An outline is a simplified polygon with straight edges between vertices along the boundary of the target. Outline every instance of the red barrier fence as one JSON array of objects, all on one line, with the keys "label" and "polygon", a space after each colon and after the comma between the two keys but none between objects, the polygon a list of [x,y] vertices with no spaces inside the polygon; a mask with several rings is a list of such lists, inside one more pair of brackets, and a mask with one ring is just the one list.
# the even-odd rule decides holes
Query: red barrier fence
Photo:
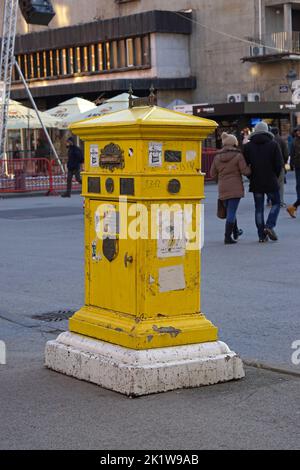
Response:
[{"label": "red barrier fence", "polygon": [[217,151],[216,149],[212,148],[204,148],[202,154],[202,160],[201,171],[206,174],[205,179],[205,181],[212,181],[212,179],[210,176],[210,170]]},{"label": "red barrier fence", "polygon": [[[56,161],[43,158],[25,158],[23,159],[4,159],[0,160],[0,193],[22,193],[39,191],[40,192],[45,192],[46,195],[57,195],[58,192],[66,190],[67,178],[67,168],[64,175]],[[73,182],[73,189],[80,189],[81,187],[77,182]]]},{"label": "red barrier fence", "polygon": [[[66,190],[67,178],[67,167],[64,175],[60,167],[55,160],[49,160],[45,158],[19,158],[17,159],[4,159],[0,160],[0,193],[22,193],[39,191],[43,192],[47,195],[56,195],[60,192]],[[210,148],[204,148],[202,156],[202,172],[206,174],[205,180],[210,182],[210,169],[217,150]],[[77,182],[73,181],[72,189],[79,190],[81,187]]]}]

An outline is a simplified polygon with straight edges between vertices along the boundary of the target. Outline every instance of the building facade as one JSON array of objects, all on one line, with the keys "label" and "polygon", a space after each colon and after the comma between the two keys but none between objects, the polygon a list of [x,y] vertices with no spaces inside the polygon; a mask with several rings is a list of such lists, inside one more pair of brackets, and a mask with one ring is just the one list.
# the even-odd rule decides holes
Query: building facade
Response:
[{"label": "building facade", "polygon": [[[20,13],[18,23],[18,34],[16,42],[16,56],[36,100],[42,109],[50,108],[62,101],[76,95],[95,100],[99,96],[109,97],[127,90],[131,83],[136,95],[146,95],[152,83],[157,91],[159,104],[169,106],[181,100],[189,104],[208,104],[213,106],[194,108],[195,113],[201,110],[202,115],[209,114],[214,116],[214,105],[245,102],[264,103],[279,103],[271,109],[288,119],[290,112],[291,92],[287,78],[290,69],[300,80],[300,0],[289,2],[276,0],[176,0],[88,0],[52,0],[56,15],[48,27],[27,25]],[[27,98],[24,89],[15,71],[12,98],[23,101]],[[251,111],[255,117],[256,110],[252,105]],[[256,107],[259,115],[262,107]],[[223,116],[228,116],[225,108]]]}]

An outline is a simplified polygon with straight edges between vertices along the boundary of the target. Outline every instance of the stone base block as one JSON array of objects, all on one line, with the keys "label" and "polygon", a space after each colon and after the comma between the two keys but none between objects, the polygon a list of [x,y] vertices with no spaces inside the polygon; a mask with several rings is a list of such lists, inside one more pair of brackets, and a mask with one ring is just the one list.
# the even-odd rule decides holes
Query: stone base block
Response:
[{"label": "stone base block", "polygon": [[147,350],[133,350],[69,332],[64,332],[54,341],[49,341],[46,346],[45,363],[48,368],[78,379],[94,383],[100,386],[129,396],[134,397],[185,388],[190,388],[219,383],[243,378],[245,375],[241,359],[222,342],[215,342]]}]

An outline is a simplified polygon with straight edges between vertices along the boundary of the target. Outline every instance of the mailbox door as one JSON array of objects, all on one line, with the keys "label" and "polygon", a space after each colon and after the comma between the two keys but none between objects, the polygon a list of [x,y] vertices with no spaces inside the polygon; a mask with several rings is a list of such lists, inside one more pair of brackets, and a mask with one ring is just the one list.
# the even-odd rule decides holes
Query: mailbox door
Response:
[{"label": "mailbox door", "polygon": [[[155,217],[159,226],[164,227],[164,234],[177,232],[177,239],[170,238],[163,241],[161,230],[157,240],[141,240],[141,265],[144,271],[144,285],[143,292],[140,298],[140,315],[147,318],[154,318],[159,315],[170,318],[175,316],[196,314],[200,312],[200,235],[201,224],[200,217],[200,206],[193,201],[175,201],[168,208],[174,208],[173,217],[166,214],[162,211],[160,216]],[[198,241],[188,246],[184,240],[185,231],[189,232],[189,224],[183,222],[185,203],[192,207],[191,228],[198,236]],[[197,206],[199,208],[198,221],[196,221]],[[181,235],[180,225],[182,229],[182,237]],[[169,205],[165,204],[165,208]]]},{"label": "mailbox door", "polygon": [[[93,306],[97,306],[101,305],[102,308],[126,313],[136,315],[136,245],[135,241],[128,239],[123,240],[119,238],[120,212],[118,202],[102,201],[91,200],[90,203],[90,228],[89,233],[90,253],[89,272],[90,270],[89,283],[89,304]],[[100,214],[106,231],[108,235],[108,238],[99,237],[99,218]],[[103,204],[110,206],[105,213],[104,220],[100,207]],[[115,233],[115,237],[111,236]]]}]

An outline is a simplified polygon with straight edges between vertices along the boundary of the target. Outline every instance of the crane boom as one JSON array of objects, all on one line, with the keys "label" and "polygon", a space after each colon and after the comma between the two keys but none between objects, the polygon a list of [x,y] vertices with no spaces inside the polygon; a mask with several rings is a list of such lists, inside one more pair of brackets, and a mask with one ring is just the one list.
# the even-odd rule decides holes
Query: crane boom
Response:
[{"label": "crane boom", "polygon": [[5,4],[3,21],[2,42],[1,46],[0,69],[0,158],[3,158],[5,149],[7,130],[8,111],[10,95],[12,72],[14,61],[14,54],[16,31],[18,7],[18,0],[5,0]]}]

